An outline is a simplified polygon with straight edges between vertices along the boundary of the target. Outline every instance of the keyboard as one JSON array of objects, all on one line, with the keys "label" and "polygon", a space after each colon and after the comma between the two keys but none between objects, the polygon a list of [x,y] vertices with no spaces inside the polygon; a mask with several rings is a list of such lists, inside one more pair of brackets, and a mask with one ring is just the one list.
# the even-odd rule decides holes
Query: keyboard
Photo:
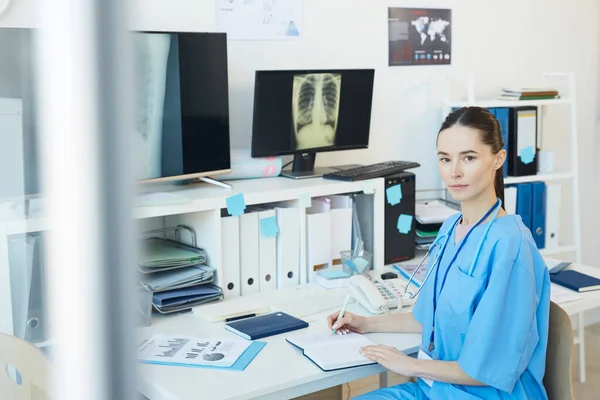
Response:
[{"label": "keyboard", "polygon": [[379,177],[383,177],[404,171],[413,168],[420,167],[419,163],[407,161],[387,161],[385,162],[362,166],[324,174],[323,178],[327,179],[347,181],[354,181],[365,180]]}]

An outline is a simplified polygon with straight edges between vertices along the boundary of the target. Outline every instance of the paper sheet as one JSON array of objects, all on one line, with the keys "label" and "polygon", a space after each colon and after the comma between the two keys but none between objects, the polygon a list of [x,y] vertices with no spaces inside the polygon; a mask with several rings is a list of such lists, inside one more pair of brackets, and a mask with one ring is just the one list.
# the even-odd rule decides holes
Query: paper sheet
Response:
[{"label": "paper sheet", "polygon": [[138,347],[138,352],[137,357],[138,361],[172,365],[204,365],[226,367],[230,367],[242,355],[252,342],[244,340],[194,337],[186,336],[156,335],[143,341]]},{"label": "paper sheet", "polygon": [[226,32],[229,40],[277,40],[298,38],[302,33],[302,0],[215,0],[215,12],[217,31]]},{"label": "paper sheet", "polygon": [[415,218],[422,224],[442,223],[451,216],[458,213],[459,211],[447,205],[443,202],[438,200],[433,200],[429,201],[417,201],[415,208]]},{"label": "paper sheet", "polygon": [[559,304],[582,299],[582,297],[579,293],[561,286],[551,282],[551,300],[556,303]]}]

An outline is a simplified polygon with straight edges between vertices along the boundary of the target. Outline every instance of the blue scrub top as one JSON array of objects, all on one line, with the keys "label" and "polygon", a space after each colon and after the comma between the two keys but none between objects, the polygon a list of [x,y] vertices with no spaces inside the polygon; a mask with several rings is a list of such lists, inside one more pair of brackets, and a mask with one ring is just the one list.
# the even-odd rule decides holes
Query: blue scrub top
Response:
[{"label": "blue scrub top", "polygon": [[[548,336],[550,297],[550,282],[548,270],[529,231],[518,215],[506,215],[495,219],[484,242],[472,277],[467,272],[489,222],[474,228],[452,266],[448,265],[461,242],[455,243],[455,231],[451,236],[439,264],[439,277],[437,287],[437,307],[435,329],[435,348],[431,353],[427,352],[432,328],[433,309],[434,271],[423,287],[412,313],[422,325],[423,350],[436,360],[455,361],[472,378],[489,386],[464,386],[435,381],[431,388],[420,379],[413,389],[430,398],[459,399],[548,399],[543,384]],[[457,219],[458,215],[445,220],[439,235],[446,233]],[[450,267],[443,290],[440,294],[441,278]],[[440,247],[433,251],[429,260],[429,269]]]}]

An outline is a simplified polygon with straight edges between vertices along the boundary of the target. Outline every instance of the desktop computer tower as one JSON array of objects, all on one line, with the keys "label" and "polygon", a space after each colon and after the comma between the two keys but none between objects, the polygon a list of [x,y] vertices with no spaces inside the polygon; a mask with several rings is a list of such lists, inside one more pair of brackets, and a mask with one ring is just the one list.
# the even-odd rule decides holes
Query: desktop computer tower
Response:
[{"label": "desktop computer tower", "polygon": [[[385,177],[385,191],[386,195],[384,198],[385,203],[384,212],[385,224],[384,235],[384,262],[386,265],[415,258],[415,241],[416,237],[415,224],[415,174],[410,172],[403,172]],[[388,196],[388,189],[395,187],[396,185],[400,185],[401,200],[397,203],[397,197]],[[401,221],[405,224],[399,224],[400,215],[406,215],[412,217],[412,221],[406,228],[406,233],[403,226],[398,226],[406,224],[407,219],[404,216]],[[398,193],[397,189],[390,192]]]}]

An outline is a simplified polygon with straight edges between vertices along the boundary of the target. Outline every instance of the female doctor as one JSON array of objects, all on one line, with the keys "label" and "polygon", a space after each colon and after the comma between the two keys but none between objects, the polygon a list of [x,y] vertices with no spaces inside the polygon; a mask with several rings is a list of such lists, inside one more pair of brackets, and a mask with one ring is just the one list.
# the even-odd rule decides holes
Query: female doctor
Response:
[{"label": "female doctor", "polygon": [[412,312],[369,317],[346,313],[336,322],[339,312],[328,316],[328,325],[339,333],[396,332],[422,333],[422,343],[418,358],[412,358],[391,347],[380,345],[367,346],[362,349],[363,355],[395,373],[408,377],[416,377],[416,381],[377,390],[358,397],[362,399],[547,399],[543,383],[548,335],[550,296],[549,274],[530,232],[518,215],[508,215],[502,207],[504,187],[502,166],[506,158],[499,122],[487,109],[476,107],[460,108],[447,116],[438,134],[437,145],[439,172],[451,196],[460,203],[462,212],[447,219],[442,225],[427,266],[431,274],[424,284]]}]

